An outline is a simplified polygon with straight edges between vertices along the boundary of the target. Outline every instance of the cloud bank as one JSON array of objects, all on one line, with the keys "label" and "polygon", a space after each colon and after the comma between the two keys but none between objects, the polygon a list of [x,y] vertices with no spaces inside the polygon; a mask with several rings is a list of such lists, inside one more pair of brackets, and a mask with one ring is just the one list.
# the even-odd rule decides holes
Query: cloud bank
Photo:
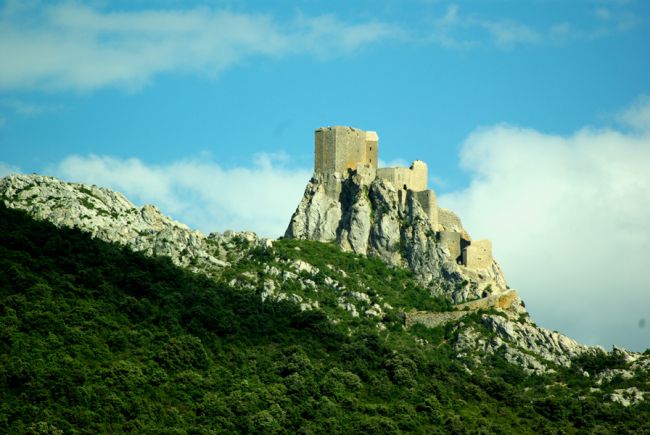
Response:
[{"label": "cloud bank", "polygon": [[633,129],[641,132],[650,131],[650,96],[646,95],[641,95],[633,104],[617,116],[618,121],[627,126]]},{"label": "cloud bank", "polygon": [[289,22],[279,22],[267,15],[240,13],[201,7],[189,9],[109,12],[70,2],[44,6],[36,2],[19,2],[9,1],[0,11],[0,58],[7,60],[0,69],[0,89],[57,89],[85,91],[107,86],[115,86],[137,89],[147,84],[155,75],[171,72],[199,73],[214,77],[225,69],[249,57],[256,56],[278,57],[293,54],[308,54],[327,57],[339,53],[347,53],[394,34],[394,29],[385,24],[373,21],[351,24],[340,20],[332,15],[309,17],[301,15]]},{"label": "cloud bank", "polygon": [[[638,351],[650,347],[650,329],[642,327],[650,317],[650,286],[647,271],[650,260],[650,135],[646,127],[643,132],[624,133],[617,131],[585,128],[570,136],[556,136],[512,126],[500,125],[476,131],[465,141],[461,156],[461,166],[470,173],[471,181],[467,189],[442,195],[439,202],[459,213],[473,237],[493,239],[495,257],[502,265],[511,286],[519,289],[533,316],[540,325],[561,331],[585,343],[608,346],[625,343]],[[636,125],[650,107],[637,105],[622,114]]]},{"label": "cloud bank", "polygon": [[252,167],[225,168],[204,158],[189,159],[164,165],[151,165],[134,158],[126,159],[95,155],[81,156],[75,155],[67,158],[47,170],[48,173],[69,181],[90,183],[122,192],[137,205],[152,203],[178,220],[204,232],[221,231],[228,229],[254,231],[261,235],[274,238],[282,235],[311,175],[311,170],[285,168],[286,157],[281,155],[257,155]]}]

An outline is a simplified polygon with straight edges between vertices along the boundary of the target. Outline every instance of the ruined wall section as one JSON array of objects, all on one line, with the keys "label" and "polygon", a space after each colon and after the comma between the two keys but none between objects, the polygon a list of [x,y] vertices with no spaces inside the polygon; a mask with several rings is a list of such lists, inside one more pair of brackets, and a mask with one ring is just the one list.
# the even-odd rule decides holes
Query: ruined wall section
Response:
[{"label": "ruined wall section", "polygon": [[448,209],[438,207],[438,217],[439,223],[441,230],[446,231],[450,231],[457,232],[461,234],[461,238],[467,241],[471,241],[471,238],[464,228],[460,219],[455,213]]},{"label": "ruined wall section", "polygon": [[459,232],[449,231],[442,231],[437,233],[438,243],[446,249],[449,254],[448,258],[455,262],[461,257],[461,236]]},{"label": "ruined wall section", "polygon": [[410,184],[411,176],[411,172],[409,168],[401,167],[391,167],[389,168],[379,168],[377,171],[377,177],[385,180],[389,182],[398,190],[408,190]]},{"label": "ruined wall section", "polygon": [[424,191],[412,192],[415,198],[421,206],[423,210],[427,215],[434,231],[437,231],[439,226],[438,212],[438,208],[436,196],[434,190],[422,190]]},{"label": "ruined wall section", "polygon": [[379,139],[377,133],[374,131],[365,131],[365,138],[366,152],[364,164],[368,165],[376,171],[378,164],[378,143]]},{"label": "ruined wall section", "polygon": [[416,192],[427,190],[427,175],[428,171],[426,163],[416,159],[409,168],[403,167],[399,167],[381,168],[377,170],[377,177],[378,177],[390,182],[397,190],[410,190]]},{"label": "ruined wall section", "polygon": [[473,242],[463,250],[463,265],[469,268],[478,269],[487,269],[491,267],[493,262],[492,251],[492,244],[490,240],[479,240]]},{"label": "ruined wall section", "polygon": [[427,182],[428,170],[427,166],[425,162],[420,160],[415,160],[411,165],[409,169],[411,174],[410,181],[408,188],[416,192],[425,191],[427,188]]}]

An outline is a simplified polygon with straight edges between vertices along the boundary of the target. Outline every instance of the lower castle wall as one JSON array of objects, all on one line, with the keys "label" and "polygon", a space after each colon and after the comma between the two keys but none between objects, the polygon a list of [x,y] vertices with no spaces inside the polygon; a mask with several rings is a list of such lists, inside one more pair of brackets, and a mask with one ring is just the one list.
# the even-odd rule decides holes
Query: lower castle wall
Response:
[{"label": "lower castle wall", "polygon": [[429,328],[433,328],[454,321],[456,321],[469,314],[468,311],[433,312],[419,311],[414,311],[405,313],[405,327],[409,328],[416,324],[421,324]]},{"label": "lower castle wall", "polygon": [[450,253],[450,259],[454,261],[461,256],[461,234],[457,232],[451,231],[442,231],[438,233],[438,240],[440,244],[448,249]]},{"label": "lower castle wall", "polygon": [[423,190],[425,191],[414,192],[415,198],[421,206],[423,210],[428,216],[434,230],[436,230],[438,226],[438,209],[436,197],[435,192],[431,190]]},{"label": "lower castle wall", "polygon": [[381,168],[377,169],[377,177],[387,180],[398,190],[404,189],[416,192],[427,190],[427,179],[428,171],[426,163],[425,163],[416,159],[409,168],[401,167]]},{"label": "lower castle wall", "polygon": [[409,168],[399,167],[393,168],[381,168],[377,169],[377,177],[388,181],[398,190],[405,189],[409,189],[411,178],[411,172]]},{"label": "lower castle wall", "polygon": [[492,251],[492,243],[488,240],[478,240],[473,242],[463,250],[463,264],[469,268],[487,268],[491,267],[493,262]]},{"label": "lower castle wall", "polygon": [[454,231],[458,232],[462,229],[462,225],[460,219],[456,214],[449,210],[444,208],[439,208],[439,224],[447,231]]}]

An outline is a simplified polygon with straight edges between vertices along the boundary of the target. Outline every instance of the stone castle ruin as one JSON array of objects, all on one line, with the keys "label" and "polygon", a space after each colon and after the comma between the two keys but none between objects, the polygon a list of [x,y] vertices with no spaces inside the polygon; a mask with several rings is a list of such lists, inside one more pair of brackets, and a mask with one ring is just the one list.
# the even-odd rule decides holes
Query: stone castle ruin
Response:
[{"label": "stone castle ruin", "polygon": [[[463,228],[459,218],[452,212],[438,206],[435,192],[427,187],[428,168],[425,162],[416,159],[409,167],[400,167],[378,168],[379,145],[377,133],[344,126],[335,126],[315,129],[315,152],[314,173],[326,178],[331,177],[338,180],[342,179],[353,173],[359,174],[371,181],[377,177],[388,182],[397,190],[400,207],[405,208],[409,195],[415,199],[427,216],[436,240],[448,250],[450,255],[457,263],[472,269],[486,269],[492,266],[492,246],[490,240],[481,240],[473,241]],[[339,189],[327,189],[330,196],[335,197],[340,193]],[[340,183],[333,183],[333,186],[340,186]]]}]

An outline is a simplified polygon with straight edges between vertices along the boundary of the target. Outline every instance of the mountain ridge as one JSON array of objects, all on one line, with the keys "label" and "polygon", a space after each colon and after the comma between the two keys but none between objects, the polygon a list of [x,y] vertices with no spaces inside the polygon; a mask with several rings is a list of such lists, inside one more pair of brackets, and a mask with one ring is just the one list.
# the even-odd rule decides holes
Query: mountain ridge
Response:
[{"label": "mountain ridge", "polygon": [[[97,186],[63,182],[54,178],[37,175],[11,175],[0,180],[0,193],[6,206],[24,210],[36,218],[49,221],[58,226],[79,228],[102,240],[121,244],[148,255],[166,255],[177,265],[210,275],[217,275],[225,268],[232,266],[228,260],[235,262],[249,250],[257,248],[272,249],[273,241],[261,238],[250,232],[238,232],[212,233],[207,236],[165,216],[155,206],[147,205],[137,208],[121,194]],[[474,287],[474,293],[468,294],[467,288],[472,286],[462,283],[467,277],[460,274],[451,262],[442,262],[448,255],[443,248],[434,251],[436,262],[438,283],[446,284],[447,289],[438,288],[433,294],[450,298],[455,304],[471,301],[478,305],[480,300],[489,301],[492,296],[512,292],[503,279],[503,284],[490,294],[477,294],[478,286]],[[390,202],[395,193],[391,186],[380,180],[364,185],[352,176],[348,186],[362,192],[364,187],[378,190]],[[430,237],[416,224],[423,221],[421,209],[415,204],[410,204],[410,215],[415,227],[416,241],[427,243]],[[503,311],[515,319],[529,317],[517,295]],[[314,201],[313,192],[319,190],[321,180],[314,178],[308,186],[303,202]],[[569,339],[566,349],[590,349]],[[497,307],[489,304],[481,307],[485,309]],[[389,219],[398,220],[394,213]],[[416,277],[422,278],[415,267]],[[383,262],[388,257],[379,255]],[[415,247],[421,252],[427,249]],[[394,267],[401,264],[393,262]]]}]

